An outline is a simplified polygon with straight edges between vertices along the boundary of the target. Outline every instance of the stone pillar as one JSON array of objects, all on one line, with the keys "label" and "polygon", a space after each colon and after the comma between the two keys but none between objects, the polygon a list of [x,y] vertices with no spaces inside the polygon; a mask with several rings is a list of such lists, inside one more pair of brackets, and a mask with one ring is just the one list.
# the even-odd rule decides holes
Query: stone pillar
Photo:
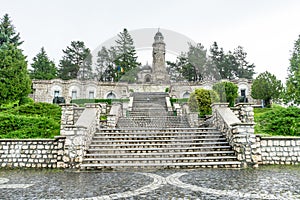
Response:
[{"label": "stone pillar", "polygon": [[258,167],[258,164],[260,164],[262,160],[261,159],[261,151],[260,147],[259,142],[254,134],[254,123],[234,123],[236,124],[231,124],[232,128],[232,133],[229,139],[229,143],[233,148],[237,155],[238,160],[242,163],[242,167],[246,168],[247,167]]},{"label": "stone pillar", "polygon": [[254,122],[254,118],[253,105],[250,103],[239,103],[235,105],[235,108],[233,108],[234,112],[240,120],[241,122],[246,123],[252,123]]},{"label": "stone pillar", "polygon": [[62,111],[61,120],[61,131],[65,126],[69,125],[73,125],[75,124],[74,115],[74,109],[78,107],[78,105],[74,104],[61,104]]}]

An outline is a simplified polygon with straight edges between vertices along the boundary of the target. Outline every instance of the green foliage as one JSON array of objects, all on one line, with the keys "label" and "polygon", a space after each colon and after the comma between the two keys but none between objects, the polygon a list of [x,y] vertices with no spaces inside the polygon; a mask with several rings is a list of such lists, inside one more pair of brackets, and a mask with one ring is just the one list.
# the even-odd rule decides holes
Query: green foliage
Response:
[{"label": "green foliage", "polygon": [[135,82],[137,74],[137,70],[135,70],[140,64],[137,60],[136,51],[135,49],[133,40],[131,36],[126,28],[124,28],[123,31],[118,34],[118,39],[115,41],[117,45],[116,46],[116,58],[114,62],[118,68],[117,69],[116,74],[117,72],[117,76],[115,81],[118,81],[122,79],[122,76],[126,75],[127,77],[123,79],[123,80],[131,82]]},{"label": "green foliage", "polygon": [[18,139],[27,138],[52,138],[57,135],[59,135],[60,128],[61,108],[56,105],[44,103],[30,103],[21,106],[10,108],[5,110],[0,113],[0,138],[20,138]]},{"label": "green foliage", "polygon": [[116,102],[120,103],[125,102],[129,102],[129,99],[75,99],[71,100],[71,103],[74,103],[81,106],[84,106],[85,103],[107,103],[108,105],[112,105],[112,103]]},{"label": "green foliage", "polygon": [[226,82],[221,82],[217,83],[213,86],[213,90],[216,91],[219,96],[220,100],[220,102],[229,102],[229,106],[232,107],[234,106],[235,99],[238,97],[238,86],[235,84],[230,82],[224,81]]},{"label": "green foliage", "polygon": [[276,79],[276,76],[266,71],[266,72],[259,74],[259,76],[254,80],[252,85],[251,96],[255,99],[263,99],[266,107],[270,107],[271,103],[270,101],[272,100],[276,100],[280,98],[282,94],[283,88],[281,81]]},{"label": "green foliage", "polygon": [[169,87],[167,87],[166,89],[165,87],[165,92],[168,93],[169,91]]},{"label": "green foliage", "polygon": [[100,51],[98,53],[97,58],[96,77],[98,81],[104,81],[111,82],[116,80],[116,71],[115,64],[114,62],[117,56],[116,48],[114,47],[110,47],[110,49],[105,48],[107,47],[102,47]]},{"label": "green foliage", "polygon": [[21,50],[17,49],[17,47],[11,44],[5,44],[0,47],[0,105],[19,100],[23,97],[25,97],[30,93],[31,89],[31,81],[28,74],[27,68],[27,64],[25,60],[25,56],[23,55]]},{"label": "green foliage", "polygon": [[14,25],[13,26],[12,22],[9,17],[8,14],[5,14],[1,20],[0,18],[0,47],[4,45],[5,44],[11,44],[15,46],[16,47],[20,46],[23,42],[24,41],[20,41],[20,34],[18,33],[16,33]]},{"label": "green foliage", "polygon": [[30,76],[32,79],[43,80],[50,80],[56,78],[57,74],[57,69],[54,62],[49,59],[45,50],[43,46],[40,51],[33,59],[33,63],[31,64],[32,70],[28,70],[30,71]]},{"label": "green foliage", "polygon": [[260,109],[256,109],[254,110],[255,114],[255,120],[256,124],[255,128],[255,132],[261,134],[277,135],[290,136],[300,136],[300,108],[294,107],[282,108],[284,107],[273,107],[275,108]]},{"label": "green foliage", "polygon": [[214,65],[218,70],[219,74],[220,72],[221,79],[227,79],[231,80],[237,78],[244,78],[251,79],[253,78],[255,65],[251,63],[250,65],[248,61],[246,61],[247,53],[245,52],[244,51],[243,47],[239,46],[235,49],[233,53],[230,51],[227,53],[224,52],[223,48],[219,48],[216,42],[214,42],[210,49],[211,56],[210,57]]},{"label": "green foliage", "polygon": [[201,117],[205,117],[205,115],[208,115],[212,113],[211,104],[215,102],[219,102],[219,98],[217,93],[216,92],[212,90],[201,89],[197,89],[193,92],[192,92],[188,101],[188,103],[189,107],[192,112],[199,112],[199,116]]},{"label": "green foliage", "polygon": [[211,63],[206,54],[207,52],[203,45],[199,43],[195,45],[189,44],[189,51],[186,53],[182,53],[177,57],[176,62],[173,62],[167,61],[168,69],[169,73],[171,77],[171,80],[176,81],[187,81],[194,82],[201,81],[205,78],[211,78],[209,79],[218,78],[214,75],[218,75],[217,74],[214,70],[214,68]]},{"label": "green foliage", "polygon": [[60,60],[58,77],[64,80],[76,79],[78,75],[80,79],[85,79],[83,80],[90,78],[91,75],[92,77],[91,61],[92,59],[91,54],[89,48],[86,48],[84,42],[80,41],[72,41],[70,47],[68,46],[65,51],[64,49],[63,51],[64,55],[62,59],[63,60]]},{"label": "green foliage", "polygon": [[298,40],[294,42],[294,47],[291,59],[290,60],[290,65],[288,69],[288,76],[286,84],[286,89],[285,100],[287,103],[290,102],[297,105],[300,105],[300,36],[299,34]]},{"label": "green foliage", "polygon": [[170,98],[171,105],[173,105],[173,103],[177,103],[182,104],[187,103],[189,100],[189,98]]}]

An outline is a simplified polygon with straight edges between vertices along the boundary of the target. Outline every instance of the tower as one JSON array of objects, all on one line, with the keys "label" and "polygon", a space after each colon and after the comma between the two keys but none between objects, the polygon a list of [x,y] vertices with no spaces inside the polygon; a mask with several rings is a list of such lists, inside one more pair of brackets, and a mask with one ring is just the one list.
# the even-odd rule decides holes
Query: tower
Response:
[{"label": "tower", "polygon": [[161,32],[158,31],[154,37],[154,42],[152,46],[153,48],[153,54],[152,52],[153,60],[152,68],[153,72],[153,77],[152,81],[155,83],[169,83],[169,78],[165,65],[165,48],[166,44],[164,42],[164,38]]}]

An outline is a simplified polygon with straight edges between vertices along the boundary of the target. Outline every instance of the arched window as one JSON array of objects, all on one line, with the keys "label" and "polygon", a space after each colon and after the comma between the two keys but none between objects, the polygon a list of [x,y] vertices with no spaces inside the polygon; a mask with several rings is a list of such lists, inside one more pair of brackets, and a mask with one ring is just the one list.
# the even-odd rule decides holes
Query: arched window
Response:
[{"label": "arched window", "polygon": [[149,74],[145,76],[145,83],[150,83],[151,81],[151,76]]},{"label": "arched window", "polygon": [[116,95],[111,91],[112,92],[108,93],[106,98],[109,99],[115,99],[116,97]]},{"label": "arched window", "polygon": [[186,92],[183,94],[183,98],[189,98],[190,97],[190,93],[188,92]]}]

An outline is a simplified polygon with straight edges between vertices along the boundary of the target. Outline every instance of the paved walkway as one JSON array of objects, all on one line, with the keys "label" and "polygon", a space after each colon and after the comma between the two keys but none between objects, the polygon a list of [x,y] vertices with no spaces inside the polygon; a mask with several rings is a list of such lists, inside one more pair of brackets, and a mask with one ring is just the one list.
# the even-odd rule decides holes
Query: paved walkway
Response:
[{"label": "paved walkway", "polygon": [[147,172],[73,172],[54,170],[0,170],[0,199],[88,199],[93,200],[128,199],[168,199],[172,200],[205,199],[300,199],[300,167],[264,167],[258,170],[247,169],[247,170],[210,169],[196,170],[170,170]]}]

